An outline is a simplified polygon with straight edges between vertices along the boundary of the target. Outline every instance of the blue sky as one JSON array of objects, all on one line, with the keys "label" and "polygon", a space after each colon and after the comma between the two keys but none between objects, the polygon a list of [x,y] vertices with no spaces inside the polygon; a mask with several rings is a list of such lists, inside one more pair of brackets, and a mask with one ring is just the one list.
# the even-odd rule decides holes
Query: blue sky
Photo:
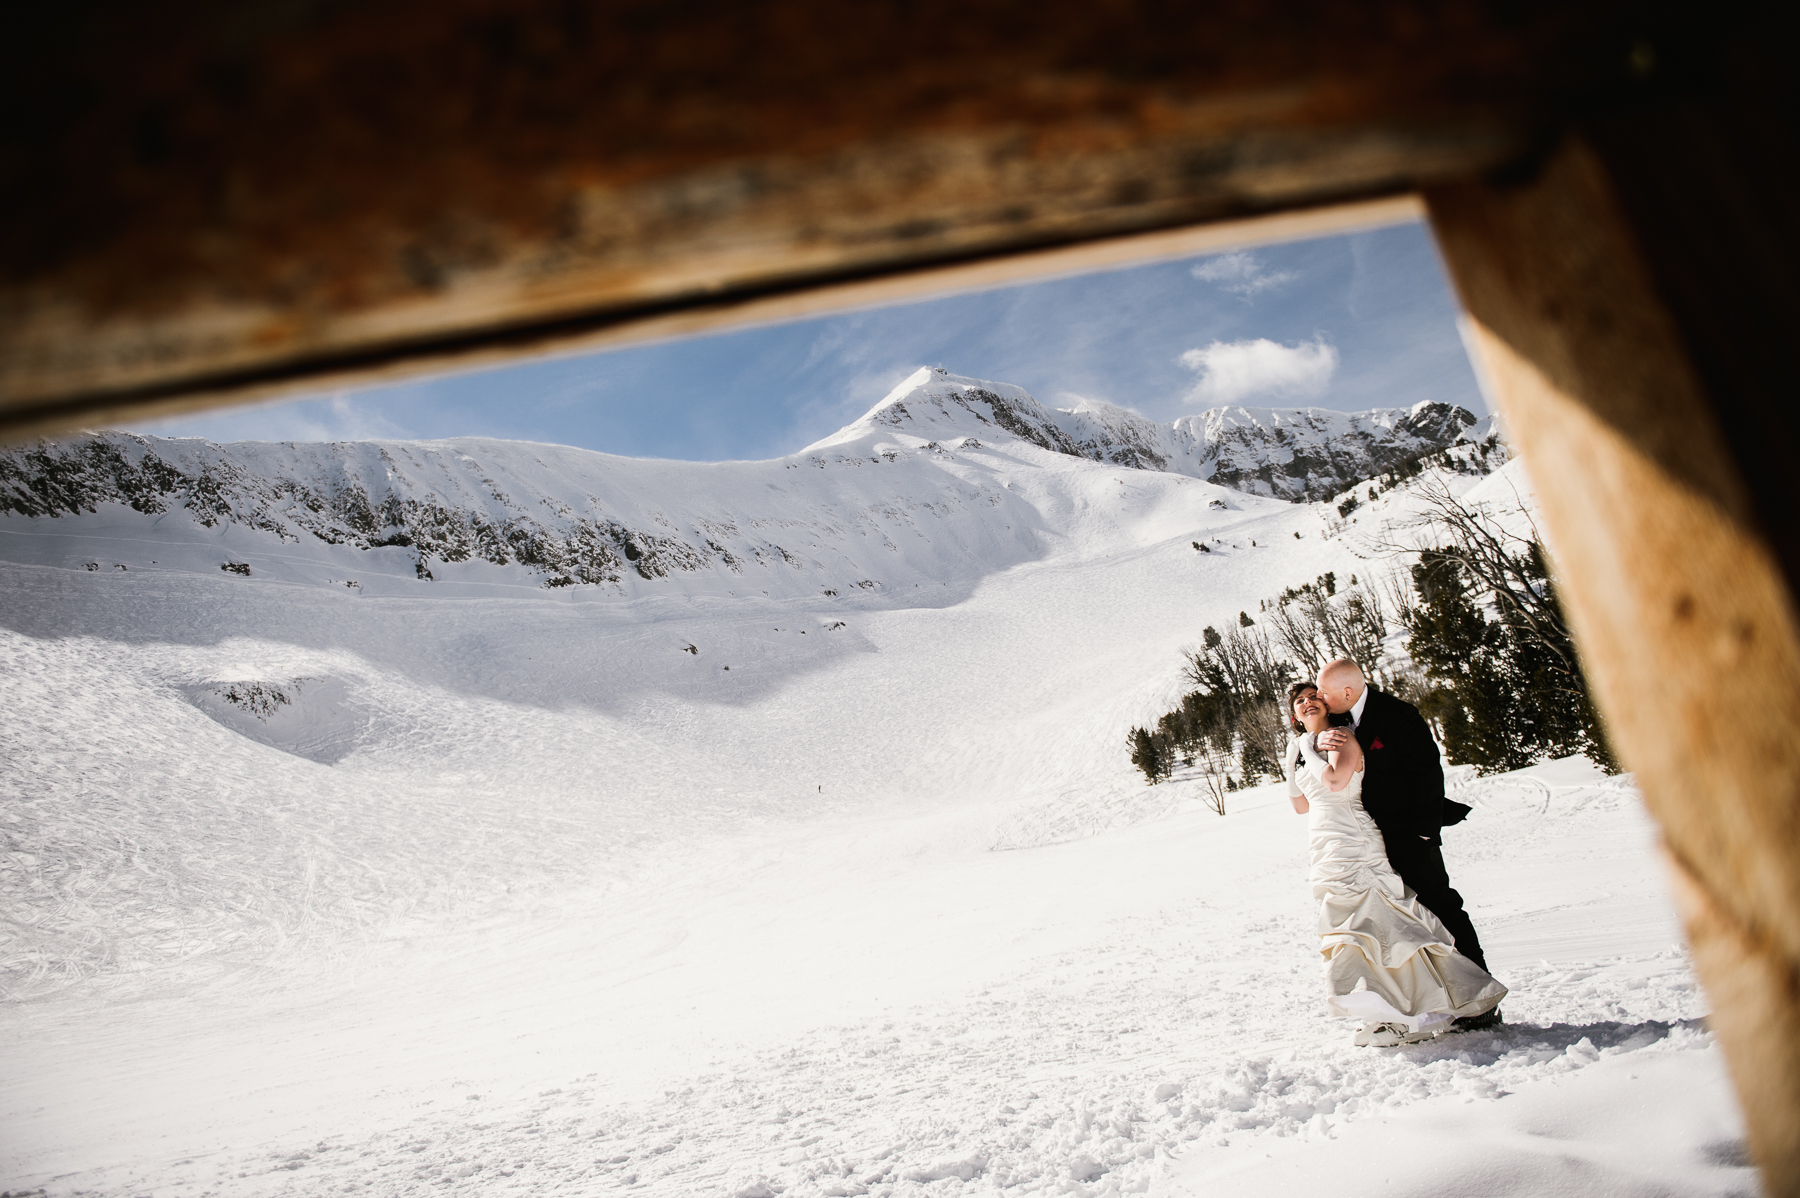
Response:
[{"label": "blue sky", "polygon": [[679,341],[552,359],[139,426],[144,432],[225,440],[293,440],[486,436],[561,443],[632,456],[706,460],[767,458],[790,453],[854,420],[919,365],[942,365],[953,373],[1020,385],[1051,406],[1070,407],[1084,398],[1116,402],[1162,422],[1223,403],[1358,410],[1444,399],[1486,413],[1455,325],[1456,305],[1427,229],[1418,223],[1225,255],[1171,261]]}]

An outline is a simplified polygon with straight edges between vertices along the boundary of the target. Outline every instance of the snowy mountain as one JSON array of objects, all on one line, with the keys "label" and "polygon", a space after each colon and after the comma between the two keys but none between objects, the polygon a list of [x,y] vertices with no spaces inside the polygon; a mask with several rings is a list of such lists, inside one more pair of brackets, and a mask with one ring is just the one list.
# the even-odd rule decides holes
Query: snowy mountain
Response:
[{"label": "snowy mountain", "polygon": [[1210,480],[1244,493],[1296,500],[1321,500],[1406,460],[1488,432],[1468,410],[1444,403],[1418,403],[1410,408],[1374,408],[1368,412],[1333,412],[1327,408],[1216,408],[1163,425],[1112,404],[1088,402],[1077,408],[1047,408],[1021,389],[920,370],[855,424],[818,444],[836,444],[877,426],[945,436],[999,430],[1051,450],[1136,469],[1158,469]]},{"label": "snowy mountain", "polygon": [[1320,501],[1404,461],[1489,431],[1466,409],[1445,403],[1422,402],[1409,409],[1378,409],[1352,414],[1317,408],[1281,409],[1217,408],[1164,425],[1114,405],[1090,401],[1070,410],[1045,407],[1020,388],[922,370],[907,379],[867,415],[817,446],[833,446],[879,426],[937,437],[1011,435],[1052,451],[1132,468],[1172,472],[1212,481],[1242,492],[1297,501]]},{"label": "snowy mountain", "polygon": [[1170,437],[1177,445],[1191,444],[1200,477],[1246,492],[1299,501],[1325,499],[1357,481],[1377,475],[1406,460],[1462,440],[1476,440],[1482,425],[1465,409],[1444,403],[1422,402],[1409,409],[1377,409],[1353,414],[1320,409],[1276,409],[1220,408],[1175,421]]},{"label": "snowy mountain", "polygon": [[920,369],[860,420],[797,454],[767,462],[690,463],[630,459],[565,447],[469,438],[434,442],[216,443],[111,432],[0,453],[0,512],[25,518],[137,512],[138,524],[216,548],[273,551],[274,559],[193,563],[202,567],[291,569],[295,553],[329,564],[332,578],[357,582],[362,574],[482,583],[529,581],[539,586],[598,585],[631,595],[644,584],[682,574],[705,589],[804,592],[979,575],[1038,556],[1110,474],[1068,469],[1075,461],[1211,481],[1244,493],[1288,500],[1324,498],[1409,457],[1449,444],[1476,422],[1468,412],[1442,403],[1350,414],[1320,410],[1220,409],[1163,426],[1110,404],[1053,410],[1016,387]]}]

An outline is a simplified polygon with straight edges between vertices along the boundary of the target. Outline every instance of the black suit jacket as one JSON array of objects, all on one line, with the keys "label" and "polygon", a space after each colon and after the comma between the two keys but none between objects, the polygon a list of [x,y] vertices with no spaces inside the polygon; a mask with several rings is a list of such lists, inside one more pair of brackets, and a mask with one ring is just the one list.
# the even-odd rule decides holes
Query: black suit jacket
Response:
[{"label": "black suit jacket", "polygon": [[1458,822],[1469,808],[1446,802],[1444,778],[1439,750],[1417,708],[1394,696],[1371,687],[1356,734],[1366,760],[1361,802],[1389,841],[1402,836],[1439,843],[1442,824]]}]

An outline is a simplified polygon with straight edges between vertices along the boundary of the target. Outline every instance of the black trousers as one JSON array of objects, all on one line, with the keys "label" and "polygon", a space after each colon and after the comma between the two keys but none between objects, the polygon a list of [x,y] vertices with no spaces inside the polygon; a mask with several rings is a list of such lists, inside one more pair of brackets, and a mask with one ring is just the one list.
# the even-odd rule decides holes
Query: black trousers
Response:
[{"label": "black trousers", "polygon": [[1385,837],[1390,864],[1428,909],[1438,916],[1452,936],[1459,952],[1486,970],[1485,957],[1472,923],[1464,908],[1462,897],[1450,885],[1440,846],[1410,833],[1398,832]]}]

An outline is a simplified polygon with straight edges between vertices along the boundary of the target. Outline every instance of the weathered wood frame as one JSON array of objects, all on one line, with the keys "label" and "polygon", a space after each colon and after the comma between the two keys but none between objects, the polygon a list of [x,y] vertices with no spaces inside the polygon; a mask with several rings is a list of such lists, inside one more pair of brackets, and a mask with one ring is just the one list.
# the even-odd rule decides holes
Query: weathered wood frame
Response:
[{"label": "weathered wood frame", "polygon": [[1534,479],[1573,624],[1611,731],[1663,831],[1677,891],[1770,1195],[1800,1194],[1800,743],[1785,714],[1800,710],[1800,546],[1791,478],[1800,432],[1785,353],[1800,319],[1800,253],[1791,212],[1800,181],[1788,36],[1714,5],[1702,13],[1635,4],[1303,3],[1288,6],[887,2],[859,5],[451,0],[238,7],[219,0],[136,7],[104,1],[42,8],[0,48],[0,196],[0,437],[548,351],[597,346],[1391,219],[1423,200],[1475,329],[1478,355]]}]

